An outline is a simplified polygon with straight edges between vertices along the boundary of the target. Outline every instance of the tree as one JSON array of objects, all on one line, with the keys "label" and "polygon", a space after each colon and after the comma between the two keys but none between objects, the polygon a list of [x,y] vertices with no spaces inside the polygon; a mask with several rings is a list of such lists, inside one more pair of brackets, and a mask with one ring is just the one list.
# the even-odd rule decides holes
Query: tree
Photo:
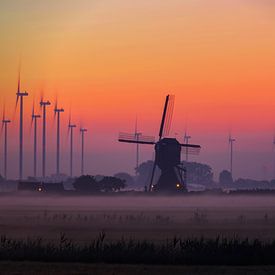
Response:
[{"label": "tree", "polygon": [[226,170],[223,170],[219,175],[219,183],[223,185],[229,185],[233,184],[233,180],[232,176],[230,172]]},{"label": "tree", "polygon": [[107,176],[108,177],[105,177],[99,182],[101,189],[102,190],[106,192],[119,191],[124,188],[126,187],[125,182],[126,181],[116,177],[111,177]]},{"label": "tree", "polygon": [[212,169],[209,165],[195,162],[189,162],[183,161],[182,163],[186,170],[187,179],[187,183],[203,184],[204,185],[212,184],[213,182],[213,173]]},{"label": "tree", "polygon": [[115,177],[125,181],[125,184],[128,186],[133,186],[135,183],[134,179],[130,174],[123,172],[119,172],[121,173],[117,173],[113,176]]},{"label": "tree", "polygon": [[93,176],[87,175],[80,176],[82,177],[77,178],[73,184],[74,187],[76,191],[81,192],[100,192],[100,186],[98,182],[97,182]]},{"label": "tree", "polygon": [[[152,173],[154,161],[150,160],[147,161],[142,163],[136,168],[136,170],[138,174],[137,181],[140,184],[138,185],[147,186],[149,185]],[[160,171],[157,166],[156,169],[154,179],[154,183],[152,184],[155,184],[160,175]]]}]

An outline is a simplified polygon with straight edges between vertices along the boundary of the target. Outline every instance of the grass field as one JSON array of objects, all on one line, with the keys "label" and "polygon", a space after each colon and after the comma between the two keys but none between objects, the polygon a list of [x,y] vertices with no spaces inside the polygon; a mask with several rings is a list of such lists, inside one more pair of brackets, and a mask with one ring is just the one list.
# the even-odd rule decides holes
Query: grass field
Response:
[{"label": "grass field", "polygon": [[20,197],[2,197],[0,199],[0,234],[13,238],[23,239],[29,237],[33,238],[40,237],[44,239],[53,241],[59,238],[61,232],[74,241],[84,243],[97,237],[100,231],[105,231],[107,240],[116,240],[122,237],[142,240],[146,239],[151,241],[162,242],[169,238],[176,236],[184,238],[191,237],[215,237],[219,235],[226,237],[253,238],[258,238],[262,240],[275,240],[275,200],[273,196],[200,196],[166,197],[93,197],[34,197],[30,196]]}]

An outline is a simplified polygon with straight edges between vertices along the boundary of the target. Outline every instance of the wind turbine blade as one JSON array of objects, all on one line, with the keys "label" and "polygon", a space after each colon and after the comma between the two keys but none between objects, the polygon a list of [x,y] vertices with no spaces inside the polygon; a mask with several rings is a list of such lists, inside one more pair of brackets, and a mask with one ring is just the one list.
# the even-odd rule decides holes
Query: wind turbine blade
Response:
[{"label": "wind turbine blade", "polygon": [[5,118],[5,105],[4,103],[3,109],[2,122]]},{"label": "wind turbine blade", "polygon": [[18,78],[17,89],[17,93],[16,102],[15,109],[16,109],[18,104],[19,98],[20,89],[21,87],[20,88],[21,82],[21,59],[19,63],[18,74]]},{"label": "wind turbine blade", "polygon": [[43,88],[40,93],[40,111],[42,108],[42,104],[41,104],[44,100],[44,93]]},{"label": "wind turbine blade", "polygon": [[34,114],[34,101],[33,104],[32,110],[31,121],[31,128],[30,126],[31,130],[33,126]]}]

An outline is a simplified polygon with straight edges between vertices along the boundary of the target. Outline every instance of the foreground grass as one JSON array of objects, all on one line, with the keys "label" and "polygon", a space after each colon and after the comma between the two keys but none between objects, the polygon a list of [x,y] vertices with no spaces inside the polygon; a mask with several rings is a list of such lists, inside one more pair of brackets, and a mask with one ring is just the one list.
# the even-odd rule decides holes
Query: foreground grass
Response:
[{"label": "foreground grass", "polygon": [[159,265],[155,266],[149,265],[125,265],[103,264],[94,264],[72,263],[53,263],[31,262],[0,262],[0,266],[1,274],[24,274],[29,275],[40,274],[44,275],[49,274],[53,275],[58,274],[70,275],[74,274],[113,275],[129,275],[127,274],[136,275],[148,274],[153,275],[171,274],[175,275],[190,274],[209,274],[213,275],[224,274],[224,275],[231,274],[238,275],[253,274],[257,275],[260,274],[275,274],[275,266],[202,266],[163,266]]},{"label": "foreground grass", "polygon": [[231,239],[222,238],[210,239],[199,238],[189,239],[183,239],[175,237],[161,244],[148,241],[128,240],[121,239],[113,242],[109,242],[105,240],[106,234],[101,231],[98,238],[85,245],[81,245],[74,243],[63,234],[60,235],[60,239],[58,243],[44,242],[42,238],[37,239],[17,240],[9,239],[4,236],[0,237],[0,261],[28,261],[51,262],[71,262],[94,263],[124,264],[167,265],[275,265],[275,241],[266,243],[260,241],[256,239],[251,241],[247,239],[241,240],[237,238]]}]

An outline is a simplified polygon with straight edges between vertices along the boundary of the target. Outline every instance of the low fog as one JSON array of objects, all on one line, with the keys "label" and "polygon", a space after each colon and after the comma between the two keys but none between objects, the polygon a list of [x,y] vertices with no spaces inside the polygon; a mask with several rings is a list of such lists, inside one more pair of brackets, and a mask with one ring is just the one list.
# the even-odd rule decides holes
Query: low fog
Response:
[{"label": "low fog", "polygon": [[175,236],[188,237],[195,237],[237,236],[241,238],[257,238],[268,240],[275,237],[275,202],[273,196],[248,196],[234,195],[210,196],[206,195],[174,196],[114,196],[66,197],[58,196],[46,197],[26,195],[20,196],[1,197],[0,204],[0,234],[19,239],[41,237],[46,240],[58,240],[61,232],[74,241],[85,243],[97,237],[100,232],[105,232],[108,240],[114,240],[123,238],[143,240],[147,239],[159,242]]}]

